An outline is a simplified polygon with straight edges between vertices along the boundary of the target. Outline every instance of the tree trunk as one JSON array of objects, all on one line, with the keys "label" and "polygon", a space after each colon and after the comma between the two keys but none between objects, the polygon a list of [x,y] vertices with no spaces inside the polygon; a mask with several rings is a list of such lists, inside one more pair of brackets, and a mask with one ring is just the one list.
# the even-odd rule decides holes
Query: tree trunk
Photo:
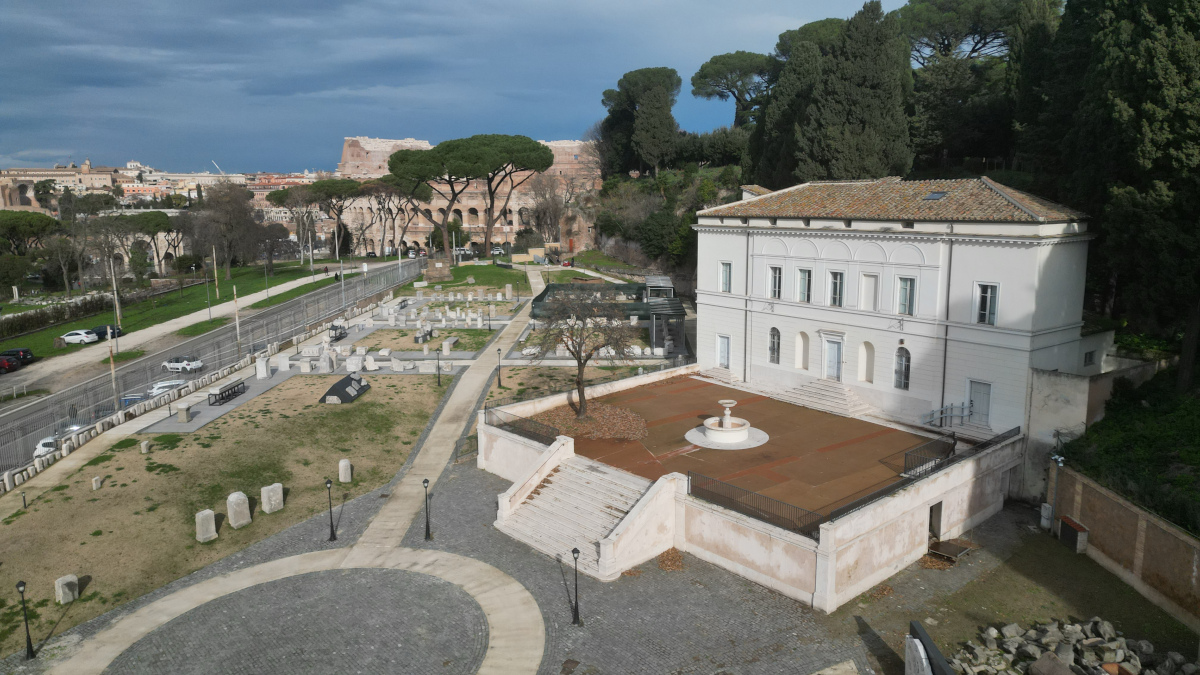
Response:
[{"label": "tree trunk", "polygon": [[71,297],[71,283],[69,271],[69,262],[59,262],[64,275],[64,281],[65,285],[66,297],[69,301]]},{"label": "tree trunk", "polygon": [[1184,334],[1177,378],[1177,390],[1181,393],[1187,393],[1191,389],[1198,345],[1200,338],[1200,298],[1192,306],[1189,313]]},{"label": "tree trunk", "polygon": [[577,419],[582,419],[586,417],[587,413],[587,404],[585,392],[585,378],[584,373],[586,366],[586,362],[577,362],[576,386],[578,399],[577,415]]}]

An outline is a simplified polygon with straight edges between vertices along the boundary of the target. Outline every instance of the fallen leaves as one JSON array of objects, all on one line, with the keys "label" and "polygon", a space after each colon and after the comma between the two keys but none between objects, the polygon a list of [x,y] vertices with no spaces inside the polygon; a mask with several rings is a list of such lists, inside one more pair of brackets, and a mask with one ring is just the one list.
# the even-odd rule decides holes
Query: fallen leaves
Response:
[{"label": "fallen leaves", "polygon": [[657,564],[660,569],[664,571],[681,571],[684,569],[682,553],[675,548],[671,548],[659,555],[656,559]]},{"label": "fallen leaves", "polygon": [[596,401],[587,401],[587,417],[579,420],[570,406],[564,405],[532,416],[535,421],[555,427],[563,434],[576,438],[599,439],[634,440],[648,436],[648,429],[644,418],[630,410]]}]

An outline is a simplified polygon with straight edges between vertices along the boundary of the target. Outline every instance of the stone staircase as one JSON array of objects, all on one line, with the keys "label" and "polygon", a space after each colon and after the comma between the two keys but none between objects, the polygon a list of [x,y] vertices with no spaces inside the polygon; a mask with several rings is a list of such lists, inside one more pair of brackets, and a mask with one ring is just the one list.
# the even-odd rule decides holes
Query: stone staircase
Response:
[{"label": "stone staircase", "polygon": [[848,417],[860,417],[871,413],[873,409],[842,384],[833,380],[815,379],[800,386],[786,390],[778,396],[782,399],[806,407]]},{"label": "stone staircase", "polygon": [[736,383],[741,381],[730,369],[722,368],[713,368],[697,373],[697,375],[713,380],[725,383]]},{"label": "stone staircase", "polygon": [[652,485],[650,481],[580,456],[573,456],[563,460],[507,519],[495,523],[497,529],[543,553],[572,564],[571,548],[580,548],[579,570],[592,576],[599,577],[599,541],[607,536]]}]

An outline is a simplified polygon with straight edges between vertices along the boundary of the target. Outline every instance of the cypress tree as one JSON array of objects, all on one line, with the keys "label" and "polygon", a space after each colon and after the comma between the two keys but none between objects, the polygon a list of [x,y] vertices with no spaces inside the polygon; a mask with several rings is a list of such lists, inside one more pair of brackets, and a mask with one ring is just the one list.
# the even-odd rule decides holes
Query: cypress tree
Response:
[{"label": "cypress tree", "polygon": [[656,175],[661,164],[671,157],[678,134],[678,127],[671,110],[673,99],[666,90],[660,87],[655,87],[644,94],[640,100],[635,114],[631,142],[639,158],[654,169]]},{"label": "cypress tree", "polygon": [[799,180],[868,178],[907,174],[913,160],[906,111],[906,94],[911,86],[911,67],[908,61],[908,48],[893,17],[885,15],[878,0],[871,0],[847,22],[844,31],[818,81],[805,119],[797,125],[797,167],[793,174]]}]

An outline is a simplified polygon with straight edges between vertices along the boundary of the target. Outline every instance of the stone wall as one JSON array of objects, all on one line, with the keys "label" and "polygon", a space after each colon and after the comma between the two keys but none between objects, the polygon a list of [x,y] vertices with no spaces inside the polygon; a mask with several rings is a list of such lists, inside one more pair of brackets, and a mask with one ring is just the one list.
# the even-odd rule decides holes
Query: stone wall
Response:
[{"label": "stone wall", "polygon": [[1054,508],[1056,533],[1060,517],[1067,516],[1088,528],[1087,555],[1129,584],[1145,597],[1194,630],[1200,630],[1200,541],[1180,528],[1150,513],[1072,469],[1051,464],[1049,498]]}]

